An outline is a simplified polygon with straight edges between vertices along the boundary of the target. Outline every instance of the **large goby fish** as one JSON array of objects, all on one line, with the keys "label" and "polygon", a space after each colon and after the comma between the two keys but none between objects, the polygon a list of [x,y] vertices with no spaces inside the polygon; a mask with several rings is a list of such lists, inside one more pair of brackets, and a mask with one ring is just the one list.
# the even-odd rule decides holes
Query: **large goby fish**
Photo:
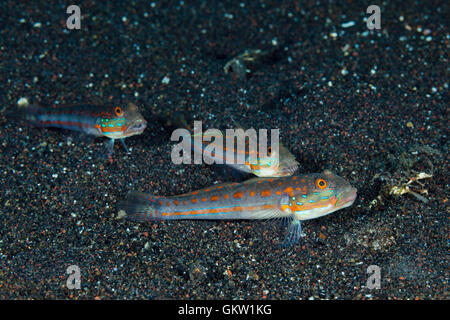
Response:
[{"label": "large goby fish", "polygon": [[256,178],[240,183],[234,183],[219,185],[177,196],[164,197],[134,192],[130,193],[119,206],[119,213],[124,214],[127,219],[138,222],[161,220],[178,220],[197,219],[208,220],[215,219],[220,220],[289,218],[290,222],[287,235],[283,243],[287,245],[297,242],[302,235],[301,221],[320,217],[344,208],[351,206],[356,198],[357,190],[345,180],[325,169],[324,173],[316,173],[304,175],[275,178]]}]

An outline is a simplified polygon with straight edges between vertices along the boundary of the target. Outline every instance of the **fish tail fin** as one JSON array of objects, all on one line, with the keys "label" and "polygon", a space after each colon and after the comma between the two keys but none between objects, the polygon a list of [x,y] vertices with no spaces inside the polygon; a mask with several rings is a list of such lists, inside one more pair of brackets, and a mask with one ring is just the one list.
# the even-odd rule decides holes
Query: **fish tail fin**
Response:
[{"label": "fish tail fin", "polygon": [[143,193],[137,192],[130,192],[126,197],[119,205],[119,215],[125,214],[125,218],[128,220],[138,222],[152,221],[157,220],[161,220],[159,207],[160,209],[161,205],[158,201],[164,198]]},{"label": "fish tail fin", "polygon": [[24,120],[29,124],[36,126],[42,126],[42,115],[46,115],[47,111],[46,109],[35,105],[26,105],[28,106],[18,107],[17,110],[13,113],[11,113],[11,116],[21,120]]}]

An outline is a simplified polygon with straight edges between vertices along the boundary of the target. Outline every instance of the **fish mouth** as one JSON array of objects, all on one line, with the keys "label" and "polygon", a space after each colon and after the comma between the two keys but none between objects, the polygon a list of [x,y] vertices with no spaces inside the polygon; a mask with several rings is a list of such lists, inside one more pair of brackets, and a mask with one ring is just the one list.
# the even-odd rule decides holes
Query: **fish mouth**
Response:
[{"label": "fish mouth", "polygon": [[134,122],[127,128],[128,129],[124,132],[128,135],[136,135],[140,134],[144,131],[147,126],[147,122],[144,120],[139,120]]},{"label": "fish mouth", "polygon": [[349,188],[351,189],[345,191],[342,195],[342,205],[343,207],[347,207],[352,205],[356,199],[357,195],[357,189],[353,187]]}]

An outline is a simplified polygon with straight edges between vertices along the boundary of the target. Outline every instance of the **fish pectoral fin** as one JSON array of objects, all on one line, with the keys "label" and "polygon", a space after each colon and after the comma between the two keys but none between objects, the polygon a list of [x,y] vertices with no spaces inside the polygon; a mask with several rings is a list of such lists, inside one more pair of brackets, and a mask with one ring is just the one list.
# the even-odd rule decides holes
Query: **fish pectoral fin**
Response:
[{"label": "fish pectoral fin", "polygon": [[130,153],[125,143],[124,138],[120,139],[120,140],[124,148],[127,153]]},{"label": "fish pectoral fin", "polygon": [[113,162],[112,157],[114,150],[115,139],[107,139],[109,140],[105,141],[105,146],[106,150],[105,157],[111,164]]},{"label": "fish pectoral fin", "polygon": [[107,151],[108,155],[112,155],[114,150],[115,139],[110,139],[105,141],[105,147]]},{"label": "fish pectoral fin", "polygon": [[274,208],[271,208],[256,210],[246,213],[245,216],[246,219],[271,219],[280,218],[286,216],[286,213],[280,209],[276,207],[272,207]]},{"label": "fish pectoral fin", "polygon": [[92,135],[83,132],[66,130],[65,134],[64,135],[65,141],[68,145],[72,144],[81,145],[85,145],[87,146],[93,144],[94,141],[96,137]]},{"label": "fish pectoral fin", "polygon": [[302,232],[301,221],[294,218],[293,217],[287,229],[287,233],[281,245],[283,247],[288,247],[293,245],[299,242],[300,239],[306,235]]}]

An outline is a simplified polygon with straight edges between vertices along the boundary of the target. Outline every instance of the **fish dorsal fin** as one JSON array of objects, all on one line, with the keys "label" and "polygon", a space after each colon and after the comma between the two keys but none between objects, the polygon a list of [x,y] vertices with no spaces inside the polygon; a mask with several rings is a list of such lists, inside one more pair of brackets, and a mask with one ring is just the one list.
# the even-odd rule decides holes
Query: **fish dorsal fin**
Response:
[{"label": "fish dorsal fin", "polygon": [[97,96],[93,96],[92,99],[91,99],[94,105],[100,106],[104,103],[103,102],[101,98]]},{"label": "fish dorsal fin", "polygon": [[129,103],[128,101],[127,106],[129,109],[130,110],[138,110],[138,108],[134,103],[130,102]]}]

